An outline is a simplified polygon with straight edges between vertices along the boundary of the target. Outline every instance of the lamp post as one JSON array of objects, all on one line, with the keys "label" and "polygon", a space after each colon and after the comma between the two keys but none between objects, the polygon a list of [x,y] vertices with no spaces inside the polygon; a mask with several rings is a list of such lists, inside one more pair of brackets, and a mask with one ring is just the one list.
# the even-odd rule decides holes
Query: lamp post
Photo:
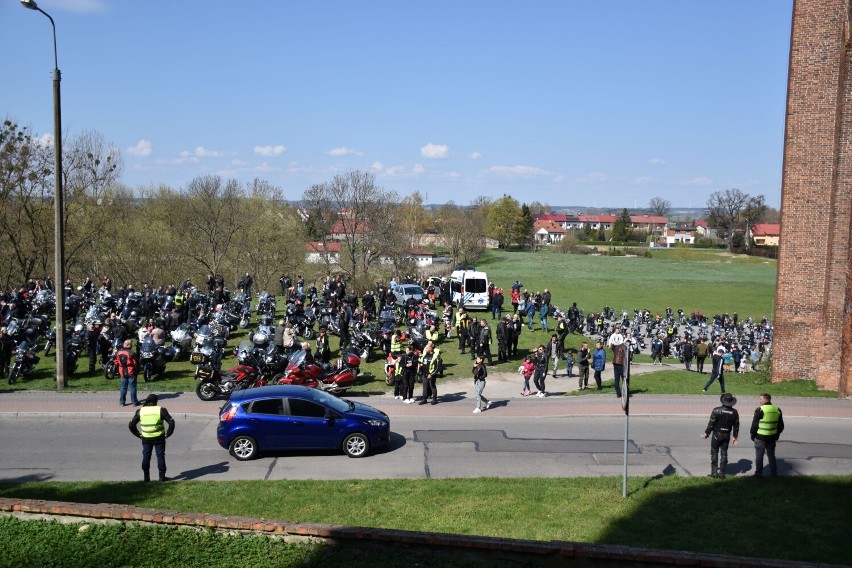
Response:
[{"label": "lamp post", "polygon": [[64,308],[65,304],[64,291],[65,280],[64,261],[64,194],[62,184],[62,150],[60,86],[61,76],[58,64],[55,26],[53,18],[38,6],[34,0],[21,0],[22,5],[26,8],[40,12],[48,18],[51,24],[53,33],[54,60],[53,83],[54,111],[54,145],[55,156],[54,167],[55,187],[54,192],[55,222],[55,279],[54,286],[56,310],[55,318],[56,322],[56,389],[64,389],[67,385],[67,379],[65,349],[65,323]]}]

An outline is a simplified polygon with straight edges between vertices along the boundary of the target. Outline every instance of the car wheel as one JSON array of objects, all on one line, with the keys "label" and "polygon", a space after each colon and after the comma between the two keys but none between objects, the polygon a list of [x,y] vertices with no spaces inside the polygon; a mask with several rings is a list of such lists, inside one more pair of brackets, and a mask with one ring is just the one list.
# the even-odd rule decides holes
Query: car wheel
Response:
[{"label": "car wheel", "polygon": [[257,442],[251,437],[242,435],[233,439],[230,445],[229,450],[230,454],[238,460],[243,461],[250,460],[256,457],[258,450]]},{"label": "car wheel", "polygon": [[217,393],[213,386],[208,382],[200,382],[196,387],[196,393],[199,399],[204,401],[208,401],[212,400],[216,397]]},{"label": "car wheel", "polygon": [[346,437],[343,442],[343,450],[349,457],[356,458],[364,457],[369,452],[370,446],[370,442],[368,437],[361,433],[353,433]]}]

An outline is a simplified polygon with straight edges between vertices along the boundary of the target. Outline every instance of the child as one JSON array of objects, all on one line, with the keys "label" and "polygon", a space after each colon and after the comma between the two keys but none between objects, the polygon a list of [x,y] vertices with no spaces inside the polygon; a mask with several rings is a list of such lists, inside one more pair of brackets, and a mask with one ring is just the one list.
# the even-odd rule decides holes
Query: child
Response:
[{"label": "child", "polygon": [[532,356],[527,356],[524,361],[519,368],[519,372],[521,373],[524,378],[524,388],[522,392],[521,391],[522,396],[526,396],[530,395],[529,381],[533,374],[535,370],[535,366],[532,360]]},{"label": "child", "polygon": [[569,378],[573,377],[573,371],[574,361],[572,355],[570,351],[566,351],[565,358],[565,362],[567,371],[567,375]]}]

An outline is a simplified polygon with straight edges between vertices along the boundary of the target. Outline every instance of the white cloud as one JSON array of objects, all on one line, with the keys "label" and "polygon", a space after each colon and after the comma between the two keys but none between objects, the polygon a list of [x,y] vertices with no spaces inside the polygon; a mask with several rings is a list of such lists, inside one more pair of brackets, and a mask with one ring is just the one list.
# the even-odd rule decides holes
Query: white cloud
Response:
[{"label": "white cloud", "polygon": [[705,186],[710,185],[714,182],[712,179],[705,177],[700,176],[696,177],[686,180],[682,180],[681,183],[682,185],[693,186]]},{"label": "white cloud", "polygon": [[71,12],[82,13],[91,13],[104,12],[108,10],[107,3],[103,0],[63,0],[62,2],[57,4],[57,8]]},{"label": "white cloud", "polygon": [[381,162],[376,161],[370,166],[372,170],[377,171],[381,171],[385,168]]},{"label": "white cloud", "polygon": [[388,176],[394,177],[395,176],[400,176],[405,174],[405,170],[404,166],[393,166],[386,169],[384,173]]},{"label": "white cloud", "polygon": [[412,173],[416,175],[419,175],[425,172],[425,168],[420,164],[415,164],[412,169]]},{"label": "white cloud", "polygon": [[222,153],[215,150],[211,150],[207,149],[202,146],[195,147],[193,154],[196,156],[201,158],[216,157],[221,157]]},{"label": "white cloud", "polygon": [[633,180],[634,184],[639,185],[645,185],[651,183],[657,182],[656,178],[648,176],[641,176],[639,177],[638,177]]},{"label": "white cloud", "polygon": [[362,156],[363,152],[357,150],[352,148],[344,147],[339,147],[331,149],[327,153],[328,155],[337,157],[351,155]]},{"label": "white cloud", "polygon": [[507,176],[534,177],[549,177],[554,175],[554,173],[537,167],[518,165],[514,166],[492,166],[486,171],[500,175]]},{"label": "white cloud", "polygon": [[54,142],[54,138],[52,133],[45,133],[40,136],[33,139],[37,146],[43,147],[47,147],[52,146]]},{"label": "white cloud", "polygon": [[144,139],[142,139],[137,142],[137,144],[127,149],[127,152],[131,155],[139,157],[145,157],[149,156],[152,152],[152,143]]},{"label": "white cloud", "polygon": [[477,160],[483,157],[481,153],[477,151],[474,151],[468,154],[468,158],[472,160]]},{"label": "white cloud", "polygon": [[265,146],[254,146],[254,153],[264,157],[272,157],[281,155],[287,151],[286,147],[282,145],[269,145]]},{"label": "white cloud", "polygon": [[648,161],[648,164],[655,166],[662,166],[666,164],[666,163],[663,159],[657,158],[653,158]]},{"label": "white cloud", "polygon": [[421,156],[431,159],[445,159],[449,158],[449,147],[446,145],[437,145],[429,143],[421,148]]}]

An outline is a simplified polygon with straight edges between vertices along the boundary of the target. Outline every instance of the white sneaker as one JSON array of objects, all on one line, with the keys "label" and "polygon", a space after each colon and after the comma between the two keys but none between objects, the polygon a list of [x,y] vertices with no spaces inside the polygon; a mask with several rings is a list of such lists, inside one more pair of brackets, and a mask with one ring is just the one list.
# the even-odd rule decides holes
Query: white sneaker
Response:
[{"label": "white sneaker", "polygon": [[539,392],[537,396],[540,397],[544,397],[546,396],[544,392]]},{"label": "white sneaker", "polygon": [[490,399],[487,403],[485,408],[486,410],[490,408],[491,404],[491,403]]},{"label": "white sneaker", "polygon": [[480,408],[475,408],[473,411],[473,413],[481,413],[481,412]]},{"label": "white sneaker", "polygon": [[415,401],[415,399],[411,398],[409,400],[408,398],[408,403],[414,403]]},{"label": "white sneaker", "polygon": [[406,399],[405,398],[404,403],[409,404],[413,401],[410,399]]}]

